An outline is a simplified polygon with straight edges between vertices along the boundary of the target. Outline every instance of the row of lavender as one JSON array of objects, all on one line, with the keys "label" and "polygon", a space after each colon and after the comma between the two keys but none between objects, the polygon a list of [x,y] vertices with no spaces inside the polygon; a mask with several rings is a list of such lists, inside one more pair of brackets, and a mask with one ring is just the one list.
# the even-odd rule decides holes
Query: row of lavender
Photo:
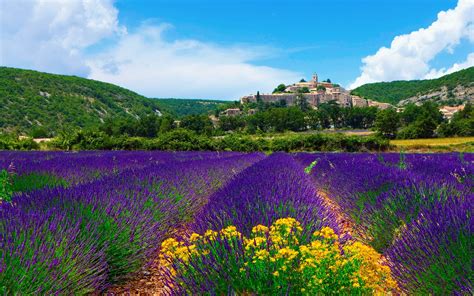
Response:
[{"label": "row of lavender", "polygon": [[16,153],[0,153],[0,168],[11,167],[12,161],[19,178],[33,174],[46,174],[65,181],[60,187],[50,183],[43,188],[24,192],[17,192],[10,203],[0,203],[0,294],[82,294],[105,289],[110,285],[125,280],[147,262],[171,231],[190,221],[211,194],[242,170],[265,157],[261,154],[219,153],[114,152],[68,153],[57,152],[47,153]]},{"label": "row of lavender", "polygon": [[[114,174],[130,168],[141,168],[152,165],[198,159],[210,159],[226,157],[240,154],[233,152],[220,153],[210,152],[157,152],[141,151],[137,152],[129,151],[86,151],[78,153],[76,152],[34,152],[0,151],[0,169],[7,169],[13,165],[15,172],[24,179],[19,178],[18,182],[29,182],[30,184],[47,176],[50,181],[54,180],[61,180],[60,185],[82,183],[92,181],[107,175]],[[40,182],[39,186],[44,185]],[[20,186],[19,189],[25,189]],[[54,183],[51,185],[58,185]]]},{"label": "row of lavender", "polygon": [[315,183],[340,205],[341,209],[354,222],[358,232],[365,234],[358,238],[382,252],[389,260],[392,270],[397,277],[400,285],[410,294],[433,294],[437,295],[456,294],[470,294],[474,293],[472,271],[474,248],[474,221],[472,216],[474,205],[473,185],[474,181],[474,154],[380,154],[314,154],[302,153],[294,156],[305,166],[312,164],[311,174]]},{"label": "row of lavender", "polygon": [[[177,265],[173,265],[173,270],[179,271],[168,274],[166,285],[177,295],[198,294],[206,294],[261,293],[271,295],[275,293],[284,294],[302,293],[297,286],[292,286],[292,281],[284,278],[279,279],[274,276],[278,273],[277,263],[265,264],[253,270],[243,261],[251,260],[252,256],[258,256],[259,252],[249,254],[249,245],[245,246],[240,234],[246,237],[255,235],[255,226],[266,227],[295,218],[301,225],[301,232],[298,236],[298,244],[310,243],[314,232],[326,226],[339,233],[339,226],[333,214],[318,194],[310,176],[304,173],[304,167],[293,159],[291,155],[283,153],[274,153],[235,176],[232,181],[219,189],[211,195],[208,202],[197,214],[189,227],[193,235],[218,233],[222,229],[226,229],[226,235],[235,235],[237,240],[226,241],[226,237],[216,238],[218,242],[214,245],[210,254],[206,251],[195,261],[182,262],[186,268],[180,271]],[[293,251],[289,247],[280,242],[280,254]],[[291,273],[294,266],[283,266],[286,271]],[[250,268],[247,273],[243,273],[244,268]],[[304,280],[294,278],[298,283]],[[261,252],[266,253],[265,248]]]}]

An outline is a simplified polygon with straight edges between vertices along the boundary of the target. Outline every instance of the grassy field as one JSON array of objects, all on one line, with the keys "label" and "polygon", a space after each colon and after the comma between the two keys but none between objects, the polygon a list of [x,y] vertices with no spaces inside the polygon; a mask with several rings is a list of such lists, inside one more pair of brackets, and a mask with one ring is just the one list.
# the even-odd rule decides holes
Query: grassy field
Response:
[{"label": "grassy field", "polygon": [[396,140],[390,141],[390,144],[395,146],[398,150],[411,150],[430,151],[434,152],[439,151],[453,151],[474,152],[474,137],[459,137],[457,138],[444,138],[422,139]]}]

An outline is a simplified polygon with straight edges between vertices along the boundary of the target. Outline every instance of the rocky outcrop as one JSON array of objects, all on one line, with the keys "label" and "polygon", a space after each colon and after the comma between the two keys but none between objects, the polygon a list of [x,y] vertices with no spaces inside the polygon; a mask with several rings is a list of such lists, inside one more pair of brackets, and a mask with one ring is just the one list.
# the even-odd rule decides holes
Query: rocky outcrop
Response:
[{"label": "rocky outcrop", "polygon": [[474,103],[474,83],[470,83],[472,84],[468,86],[463,86],[459,85],[453,89],[448,89],[448,87],[444,86],[437,90],[432,91],[421,95],[414,96],[404,100],[402,100],[397,104],[400,106],[404,106],[410,103],[414,103],[420,105],[427,101],[430,101],[438,103],[443,104],[443,102],[448,102],[452,100],[459,100],[461,104],[469,102]]}]

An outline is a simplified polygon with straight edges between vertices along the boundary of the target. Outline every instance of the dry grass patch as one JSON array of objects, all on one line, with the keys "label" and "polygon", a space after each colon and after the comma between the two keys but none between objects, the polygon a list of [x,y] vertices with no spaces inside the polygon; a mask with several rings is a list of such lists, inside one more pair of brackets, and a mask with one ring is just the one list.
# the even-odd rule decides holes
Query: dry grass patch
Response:
[{"label": "dry grass patch", "polygon": [[454,138],[441,138],[423,139],[419,139],[397,140],[393,140],[389,143],[396,146],[445,146],[463,144],[473,142],[474,144],[474,137],[458,137]]}]

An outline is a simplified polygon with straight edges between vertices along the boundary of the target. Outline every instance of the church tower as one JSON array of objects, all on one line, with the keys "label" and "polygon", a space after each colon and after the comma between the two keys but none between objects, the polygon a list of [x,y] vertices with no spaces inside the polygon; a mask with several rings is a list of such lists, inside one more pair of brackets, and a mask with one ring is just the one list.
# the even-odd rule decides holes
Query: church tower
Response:
[{"label": "church tower", "polygon": [[312,80],[313,82],[318,83],[318,75],[315,73],[313,73]]}]

